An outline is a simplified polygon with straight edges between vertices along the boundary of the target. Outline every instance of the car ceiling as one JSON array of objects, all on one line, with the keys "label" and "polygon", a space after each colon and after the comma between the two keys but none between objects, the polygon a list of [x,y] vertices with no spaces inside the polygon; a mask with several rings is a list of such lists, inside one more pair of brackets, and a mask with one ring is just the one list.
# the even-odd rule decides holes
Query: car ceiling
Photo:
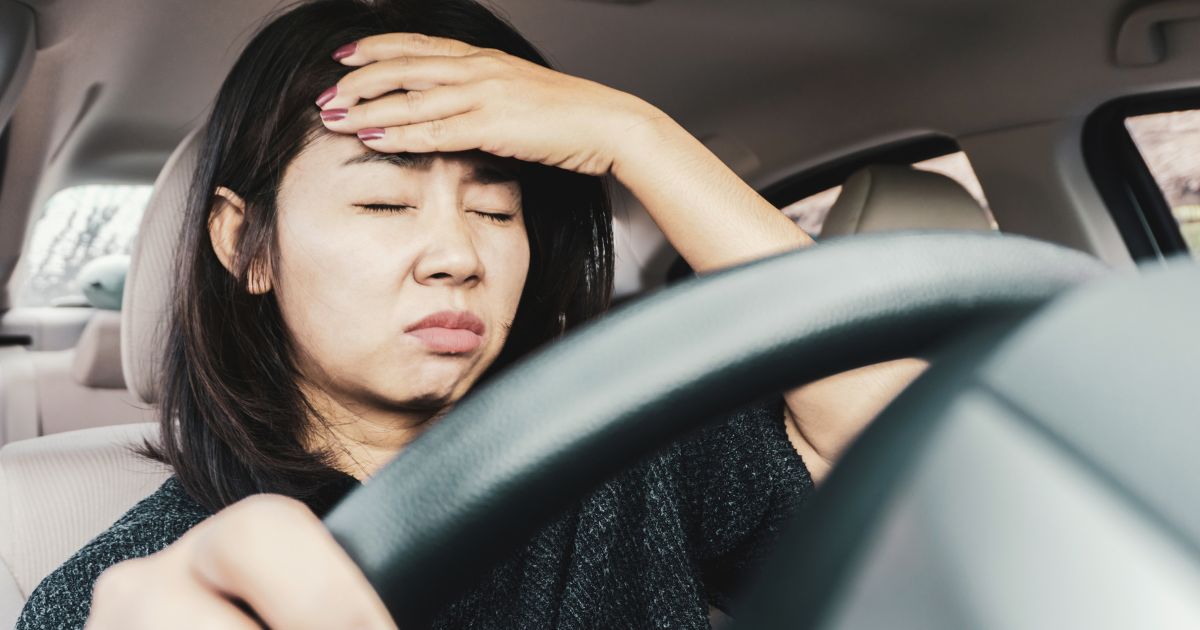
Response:
[{"label": "car ceiling", "polygon": [[[1118,0],[664,0],[633,4],[575,0],[503,0],[493,3],[562,70],[632,92],[657,105],[704,140],[752,183],[761,186],[847,151],[891,139],[936,132],[962,137],[1004,128],[1085,115],[1099,104],[1127,92],[1200,84],[1200,20],[1177,24],[1166,31],[1171,54],[1163,64],[1130,70],[1113,64],[1114,40],[1124,17],[1139,4]],[[252,0],[23,0],[37,11],[39,52],[11,124],[10,152],[0,210],[0,279],[7,273],[23,239],[24,214],[66,185],[99,180],[150,180],[211,100],[223,76],[259,21],[281,3]],[[618,294],[635,292],[647,285],[646,274],[665,257],[661,236],[630,197],[618,197]]]}]

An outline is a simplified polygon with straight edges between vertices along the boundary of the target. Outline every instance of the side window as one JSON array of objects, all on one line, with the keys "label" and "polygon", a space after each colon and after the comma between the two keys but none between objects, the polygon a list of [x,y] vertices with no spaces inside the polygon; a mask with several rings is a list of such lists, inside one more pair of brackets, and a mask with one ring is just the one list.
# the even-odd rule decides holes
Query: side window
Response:
[{"label": "side window", "polygon": [[14,293],[16,304],[23,306],[42,306],[83,303],[82,292],[75,279],[81,268],[93,259],[112,254],[128,254],[152,190],[150,185],[88,185],[65,189],[52,196],[30,233],[22,261],[24,272],[20,285]]},{"label": "side window", "polygon": [[1167,203],[1188,248],[1195,258],[1200,258],[1200,109],[1187,110],[1130,116],[1125,119],[1125,126]]},{"label": "side window", "polygon": [[[960,151],[928,159],[912,162],[914,168],[940,173],[955,180],[974,196],[991,218],[990,210],[981,186],[965,153]],[[783,207],[781,211],[811,235],[818,236],[825,219],[841,192],[842,187],[837,185],[798,200]],[[867,164],[873,161],[868,159],[862,163]],[[992,218],[992,226],[996,225]]]}]

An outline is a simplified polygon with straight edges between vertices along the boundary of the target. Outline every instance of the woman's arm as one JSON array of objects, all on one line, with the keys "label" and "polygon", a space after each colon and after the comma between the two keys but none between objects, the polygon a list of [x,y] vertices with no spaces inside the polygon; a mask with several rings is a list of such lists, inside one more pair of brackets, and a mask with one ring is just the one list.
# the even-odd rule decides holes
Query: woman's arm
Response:
[{"label": "woman's arm", "polygon": [[787,391],[784,395],[788,434],[793,445],[804,460],[815,483],[819,484],[851,441],[902,391],[925,370],[928,364],[920,359],[908,358],[868,366],[842,373]]},{"label": "woman's arm", "polygon": [[[342,64],[358,67],[317,98],[317,105],[326,113],[336,109],[338,115],[321,117],[330,131],[357,134],[367,147],[382,152],[481,151],[593,175],[611,174],[634,194],[682,257],[697,271],[710,271],[814,243],[812,239],[726,166],[700,142],[661,110],[633,95],[584,79],[564,74],[493,49],[481,49],[456,40],[411,33],[389,33],[362,38],[335,56]],[[810,462],[816,479],[888,400],[907,385],[920,370],[917,362],[880,365],[838,376],[836,381],[798,388],[787,393],[789,433],[798,452]]]},{"label": "woman's arm", "polygon": [[[304,503],[281,495],[254,494],[227,507],[186,531],[175,541],[152,554],[125,560],[107,567],[93,582],[85,630],[129,630],[171,628],[218,628],[234,630],[253,630],[266,627],[295,629],[356,628],[382,630],[398,630],[387,609],[357,565]],[[53,617],[46,623],[30,623],[27,628],[59,628],[76,626],[51,625]]]},{"label": "woman's arm", "polygon": [[638,104],[649,111],[642,116],[643,123],[630,126],[611,172],[643,205],[669,241],[695,271],[705,272],[746,262],[791,249],[814,244],[813,239],[739,177],[696,138],[669,117],[645,104]]},{"label": "woman's arm", "polygon": [[[810,237],[712,154],[703,144],[665,114],[651,110],[642,123],[629,127],[624,151],[614,160],[612,173],[641,202],[667,238],[694,270],[701,272],[714,270],[815,243]],[[788,436],[809,469],[814,481],[819,483],[848,444],[898,394],[926,368],[926,362],[916,359],[904,359],[860,368],[784,392]]]}]

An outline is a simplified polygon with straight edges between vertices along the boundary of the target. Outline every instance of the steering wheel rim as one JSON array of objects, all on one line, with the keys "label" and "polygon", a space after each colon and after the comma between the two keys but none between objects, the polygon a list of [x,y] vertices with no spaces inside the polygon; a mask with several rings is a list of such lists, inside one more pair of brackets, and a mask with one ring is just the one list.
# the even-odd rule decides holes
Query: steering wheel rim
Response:
[{"label": "steering wheel rim", "polygon": [[909,232],[834,239],[815,247],[779,254],[693,279],[613,311],[540,350],[463,399],[367,483],[353,491],[326,516],[325,525],[361,569],[403,628],[423,627],[479,577],[524,543],[558,512],[628,466],[722,414],[783,389],[866,364],[922,354],[938,342],[1035,309],[1063,291],[1107,272],[1103,264],[1077,251],[1023,237],[994,234]]},{"label": "steering wheel rim", "polygon": [[1161,263],[1115,274],[1064,295],[1019,322],[995,323],[938,348],[936,364],[882,412],[843,455],[821,490],[781,535],[743,602],[734,627],[755,629],[946,628],[1200,628],[1200,604],[1194,596],[1200,581],[1200,463],[1194,452],[1200,440],[1200,389],[1195,387],[1200,310],[1200,264],[1180,254]]}]

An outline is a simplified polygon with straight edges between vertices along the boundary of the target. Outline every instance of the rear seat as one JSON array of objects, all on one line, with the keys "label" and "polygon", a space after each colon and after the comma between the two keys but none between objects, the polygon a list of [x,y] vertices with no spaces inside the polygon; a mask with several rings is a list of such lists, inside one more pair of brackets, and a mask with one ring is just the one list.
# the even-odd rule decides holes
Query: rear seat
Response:
[{"label": "rear seat", "polygon": [[[0,527],[0,628],[14,621],[31,591],[46,575],[167,478],[171,470],[135,454],[131,448],[157,436],[158,424],[140,423],[66,432],[43,438],[26,440],[0,448]],[[140,226],[121,311],[124,354],[113,376],[123,371],[132,396],[151,405],[157,400],[157,380],[161,358],[161,323],[165,321],[171,298],[171,256],[182,220],[184,202],[197,164],[199,128],[188,135],[163,168]],[[105,331],[116,333],[112,324],[88,322],[97,327],[96,357],[105,354]],[[101,424],[87,418],[91,411],[80,411],[70,416],[76,423]],[[80,344],[80,367],[88,364],[88,342]],[[117,357],[99,362],[110,369]]]},{"label": "rear seat", "polygon": [[85,328],[77,346],[70,350],[51,352],[30,352],[35,367],[40,436],[91,427],[151,421],[154,417],[148,407],[137,402],[126,388],[122,370],[120,348],[120,311],[98,309]]},{"label": "rear seat", "polygon": [[97,308],[86,324],[75,347],[64,350],[30,350],[18,346],[0,347],[0,444],[35,437],[91,427],[153,421],[153,412],[149,407],[138,402],[126,388],[122,369],[120,345],[121,312],[110,308],[121,304],[112,298],[113,291],[119,296],[124,280],[123,276],[108,292],[94,285],[84,292],[94,304],[109,308]]}]

